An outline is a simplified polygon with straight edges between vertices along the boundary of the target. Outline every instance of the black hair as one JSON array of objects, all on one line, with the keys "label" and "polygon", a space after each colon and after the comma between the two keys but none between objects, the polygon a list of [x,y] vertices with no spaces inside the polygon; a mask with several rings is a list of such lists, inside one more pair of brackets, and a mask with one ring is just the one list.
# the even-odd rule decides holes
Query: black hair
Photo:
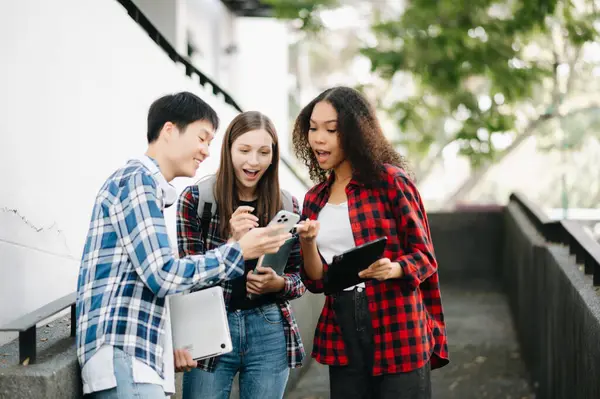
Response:
[{"label": "black hair", "polygon": [[214,130],[218,130],[219,119],[214,109],[204,101],[193,93],[187,92],[182,92],[174,94],[166,95],[154,101],[150,107],[148,112],[147,127],[147,135],[148,143],[151,143],[158,139],[159,134],[165,123],[170,122],[177,126],[178,129],[183,132],[187,127],[190,124],[200,120],[205,120],[213,125]]}]

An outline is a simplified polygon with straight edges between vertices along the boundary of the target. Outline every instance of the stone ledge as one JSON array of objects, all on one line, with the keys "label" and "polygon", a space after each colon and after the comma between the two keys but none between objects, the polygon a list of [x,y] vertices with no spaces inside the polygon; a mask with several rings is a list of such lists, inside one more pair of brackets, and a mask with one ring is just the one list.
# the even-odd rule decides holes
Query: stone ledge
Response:
[{"label": "stone ledge", "polygon": [[36,364],[22,365],[18,364],[18,339],[0,347],[0,399],[76,398],[82,397],[79,365],[76,358],[75,340],[70,335],[70,321],[68,317],[40,326],[37,333],[38,349],[37,360]]}]

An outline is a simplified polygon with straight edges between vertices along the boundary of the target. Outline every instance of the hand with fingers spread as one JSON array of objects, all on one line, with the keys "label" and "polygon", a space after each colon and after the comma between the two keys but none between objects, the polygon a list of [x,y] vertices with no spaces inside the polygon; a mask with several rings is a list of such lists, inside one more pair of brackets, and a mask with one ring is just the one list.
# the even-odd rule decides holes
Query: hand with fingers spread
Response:
[{"label": "hand with fingers spread", "polygon": [[231,217],[229,222],[230,230],[232,237],[235,241],[239,241],[243,235],[252,229],[258,227],[258,218],[252,214],[254,208],[250,206],[239,206],[233,213]]},{"label": "hand with fingers spread", "polygon": [[276,253],[283,244],[292,236],[289,232],[284,232],[282,225],[273,225],[262,228],[255,228],[244,234],[238,242],[241,246],[244,259],[256,259],[265,254],[270,253]]},{"label": "hand with fingers spread", "polygon": [[259,295],[278,292],[284,289],[285,285],[285,281],[283,277],[278,275],[272,268],[268,267],[257,266],[256,273],[248,273],[246,287],[248,293]]},{"label": "hand with fingers spread", "polygon": [[190,352],[185,349],[175,349],[174,352],[175,371],[178,372],[184,372],[182,371],[188,372],[193,368],[197,368],[197,361],[193,360],[192,356],[191,356]]},{"label": "hand with fingers spread", "polygon": [[306,243],[312,243],[316,238],[319,232],[320,224],[318,220],[313,220],[307,219],[300,222],[296,230],[299,235],[300,240]]},{"label": "hand with fingers spread", "polygon": [[391,262],[389,258],[383,258],[378,260],[371,264],[368,268],[364,270],[359,273],[359,277],[369,279],[375,279],[381,281],[394,278],[399,278],[403,276],[403,271],[399,263],[395,262]]}]

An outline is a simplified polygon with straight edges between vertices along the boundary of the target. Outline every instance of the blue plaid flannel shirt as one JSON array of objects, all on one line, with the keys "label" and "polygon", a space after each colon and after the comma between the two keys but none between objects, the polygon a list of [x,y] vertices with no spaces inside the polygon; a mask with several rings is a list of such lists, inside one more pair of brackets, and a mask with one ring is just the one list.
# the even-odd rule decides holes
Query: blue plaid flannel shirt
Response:
[{"label": "blue plaid flannel shirt", "polygon": [[165,296],[193,288],[212,286],[217,283],[244,275],[244,262],[240,246],[236,243],[223,245],[200,256],[191,256],[179,259],[175,258],[169,242],[163,211],[162,190],[150,171],[139,160],[133,160],[110,176],[97,195],[82,258],[78,281],[76,309],[77,321],[76,343],[78,359],[82,368],[102,345],[110,345],[124,351],[153,368],[163,378],[163,349],[165,314]]}]

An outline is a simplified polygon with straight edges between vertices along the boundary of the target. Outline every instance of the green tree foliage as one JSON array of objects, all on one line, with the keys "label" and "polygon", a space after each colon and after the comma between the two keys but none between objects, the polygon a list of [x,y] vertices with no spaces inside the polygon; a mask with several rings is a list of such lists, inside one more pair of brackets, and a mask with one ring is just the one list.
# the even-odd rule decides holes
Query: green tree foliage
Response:
[{"label": "green tree foliage", "polygon": [[[596,40],[597,33],[594,27],[595,11],[592,3],[576,5],[571,1],[548,0],[534,0],[499,3],[491,0],[412,0],[400,18],[392,20],[383,19],[373,25],[378,41],[377,46],[363,49],[363,53],[371,60],[373,70],[386,79],[391,79],[399,72],[408,73],[415,81],[416,90],[408,97],[396,102],[390,110],[397,119],[402,132],[410,133],[399,142],[416,151],[428,151],[432,143],[445,144],[458,142],[461,153],[468,156],[475,167],[495,156],[494,136],[511,132],[521,133],[516,130],[515,109],[524,103],[534,100],[534,90],[543,84],[545,79],[553,79],[562,63],[571,63],[566,50],[570,47],[580,48],[584,43]],[[530,43],[558,34],[564,45],[560,52],[552,49],[554,57],[546,57],[547,49],[542,49],[538,58],[526,54]],[[558,117],[560,103],[566,93],[560,87],[560,82],[557,78],[551,89],[558,94],[549,99],[536,119]],[[442,131],[431,126],[431,122],[440,117],[455,122],[453,131]]]},{"label": "green tree foliage", "polygon": [[[412,83],[410,92],[392,93],[393,101],[386,107],[392,118],[397,121],[400,133],[395,141],[408,150],[413,158],[421,159],[439,157],[441,149],[454,142],[476,167],[487,164],[498,154],[494,137],[512,135],[513,139],[529,134],[550,119],[568,117],[561,105],[568,101],[582,47],[598,38],[595,0],[410,0],[400,16],[379,15],[373,23],[372,30],[377,40],[376,44],[362,49],[362,54],[370,59],[373,72],[390,83],[390,90],[406,91],[393,82],[400,76]],[[324,7],[332,7],[333,1],[268,0],[284,18],[292,19],[300,15],[308,28],[317,27],[312,16]],[[293,4],[305,4],[294,10],[282,6]],[[527,123],[518,120],[521,114],[527,115]],[[580,112],[570,106],[569,111]],[[535,111],[520,112],[527,108]]]},{"label": "green tree foliage", "polygon": [[339,5],[337,0],[261,0],[262,3],[272,6],[275,17],[282,19],[293,20],[299,21],[299,29],[309,32],[317,32],[324,28],[317,12],[326,9],[334,8]]}]

